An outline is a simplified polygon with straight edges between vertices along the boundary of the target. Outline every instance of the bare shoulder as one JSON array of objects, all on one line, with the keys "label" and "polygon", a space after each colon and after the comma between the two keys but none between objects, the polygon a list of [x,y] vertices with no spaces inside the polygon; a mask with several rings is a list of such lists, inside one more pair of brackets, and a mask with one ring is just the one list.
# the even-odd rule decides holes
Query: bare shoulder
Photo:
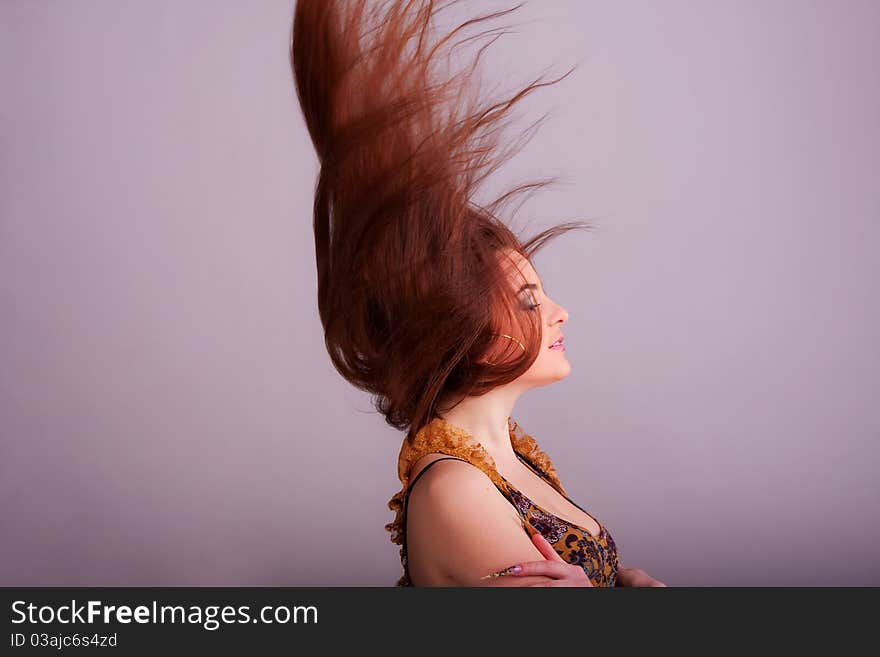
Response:
[{"label": "bare shoulder", "polygon": [[[516,510],[483,471],[465,460],[446,459],[425,471],[410,490],[407,514],[407,551],[410,576],[414,584],[422,586],[521,586],[547,580],[545,576],[536,576],[480,580],[481,576],[519,562],[542,560],[543,556],[532,543]],[[412,472],[412,480],[430,463],[447,455],[430,453],[415,463]]]},{"label": "bare shoulder", "polygon": [[[421,471],[431,463],[438,460],[443,459],[449,462],[455,462],[467,464],[457,458],[444,453],[434,452],[425,455],[414,463],[410,471],[410,482],[414,481]],[[438,464],[429,469],[435,473],[444,468],[444,464]],[[428,471],[419,479],[421,480],[428,476]]]}]

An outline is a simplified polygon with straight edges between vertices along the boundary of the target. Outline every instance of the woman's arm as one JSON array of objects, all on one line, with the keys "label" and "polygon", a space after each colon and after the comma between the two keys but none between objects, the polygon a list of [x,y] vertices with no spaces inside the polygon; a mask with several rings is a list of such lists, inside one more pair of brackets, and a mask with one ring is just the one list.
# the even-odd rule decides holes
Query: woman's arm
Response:
[{"label": "woman's arm", "polygon": [[410,492],[407,520],[407,553],[410,578],[416,586],[462,586],[519,587],[556,581],[554,577],[535,575],[481,579],[485,575],[515,564],[545,559],[523,527],[517,512],[483,472],[468,463],[448,459],[433,466]]}]

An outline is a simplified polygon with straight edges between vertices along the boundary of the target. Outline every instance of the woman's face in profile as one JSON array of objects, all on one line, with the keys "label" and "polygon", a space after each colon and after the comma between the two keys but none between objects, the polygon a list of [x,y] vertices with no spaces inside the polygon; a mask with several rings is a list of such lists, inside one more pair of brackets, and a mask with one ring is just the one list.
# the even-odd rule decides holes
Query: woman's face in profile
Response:
[{"label": "woman's face in profile", "polygon": [[[571,372],[571,365],[566,356],[564,347],[551,347],[562,335],[562,324],[568,320],[568,312],[548,296],[537,273],[529,261],[519,253],[511,250],[506,253],[505,263],[509,263],[511,288],[516,297],[518,305],[525,312],[533,312],[539,315],[543,335],[542,346],[538,356],[527,371],[516,380],[516,384],[524,384],[530,387],[539,387],[565,378]],[[497,357],[490,355],[489,360],[495,360],[511,353],[510,348],[521,349],[516,342],[501,336],[496,336],[492,353]],[[525,336],[517,335],[515,329],[506,329],[502,332],[521,340]]]}]

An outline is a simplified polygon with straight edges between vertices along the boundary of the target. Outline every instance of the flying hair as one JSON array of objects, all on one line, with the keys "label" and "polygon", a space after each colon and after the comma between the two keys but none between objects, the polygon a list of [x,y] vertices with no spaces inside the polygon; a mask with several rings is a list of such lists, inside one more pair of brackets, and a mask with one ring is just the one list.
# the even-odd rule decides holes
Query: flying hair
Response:
[{"label": "flying hair", "polygon": [[[575,69],[547,82],[543,74],[507,98],[484,99],[476,79],[479,61],[488,47],[508,31],[499,27],[472,31],[518,10],[523,4],[468,19],[446,32],[437,32],[437,19],[458,1],[297,0],[290,43],[290,60],[298,99],[320,166],[314,190],[313,223],[317,272],[317,300],[327,351],[336,370],[351,384],[371,394],[375,407],[391,426],[406,432],[409,440],[442,409],[469,395],[478,396],[518,378],[535,361],[544,343],[539,313],[524,309],[511,284],[510,254],[514,251],[529,260],[549,240],[574,228],[593,228],[588,221],[559,223],[523,241],[502,220],[514,200],[555,182],[552,177],[517,185],[484,205],[475,200],[485,179],[525,146],[543,117],[509,144],[502,138],[516,103],[535,90],[561,81]],[[506,328],[515,330],[526,349],[504,339],[513,349],[490,365],[482,360]],[[470,63],[455,69],[452,63],[460,48],[472,44],[479,46]]]}]

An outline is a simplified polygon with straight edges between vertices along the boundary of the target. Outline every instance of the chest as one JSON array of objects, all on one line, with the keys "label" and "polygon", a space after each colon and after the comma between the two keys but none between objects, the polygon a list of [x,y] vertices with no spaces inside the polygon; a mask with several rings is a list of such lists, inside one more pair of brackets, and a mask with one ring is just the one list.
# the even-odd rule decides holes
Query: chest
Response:
[{"label": "chest", "polygon": [[543,510],[555,516],[569,524],[575,525],[586,530],[593,536],[598,536],[601,528],[593,517],[569,501],[550,484],[527,466],[517,459],[515,463],[505,463],[503,472],[499,467],[499,473],[522,494]]}]

